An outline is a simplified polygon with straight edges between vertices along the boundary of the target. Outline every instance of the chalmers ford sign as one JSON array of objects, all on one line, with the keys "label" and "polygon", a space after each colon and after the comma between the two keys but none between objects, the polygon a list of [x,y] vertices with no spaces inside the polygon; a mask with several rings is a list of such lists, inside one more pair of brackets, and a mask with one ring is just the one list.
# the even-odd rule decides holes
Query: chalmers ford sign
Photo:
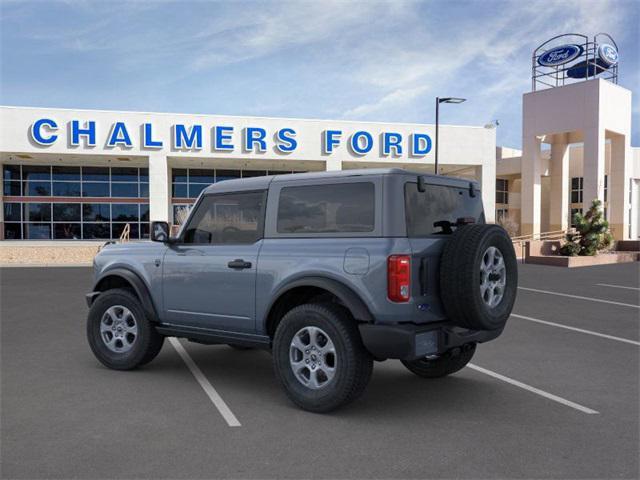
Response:
[{"label": "chalmers ford sign", "polygon": [[[59,122],[52,118],[38,118],[30,126],[29,131],[30,139],[41,148],[53,145],[60,141],[61,130],[65,128],[69,145],[73,147],[95,147],[99,141],[107,148],[117,148],[128,149],[134,147],[134,133],[139,132],[139,148],[146,150],[157,150],[167,148],[177,151],[200,151],[204,149],[219,152],[232,152],[236,151],[260,153],[270,150],[282,155],[295,153],[299,146],[296,129],[287,126],[271,131],[259,126],[250,126],[239,129],[231,125],[173,124],[168,131],[161,131],[152,122],[135,125],[122,121],[116,121],[106,125],[98,125],[96,121],[91,120],[85,121],[75,120],[65,123]],[[365,130],[359,130],[345,135],[342,129],[326,129],[320,132],[321,137],[322,151],[318,154],[331,155],[341,143],[346,145],[351,153],[357,156],[362,156],[379,151],[381,155],[400,155],[407,154],[414,157],[426,156],[432,150],[432,140],[428,134],[419,132],[404,134],[393,132],[383,132],[379,136]]]}]

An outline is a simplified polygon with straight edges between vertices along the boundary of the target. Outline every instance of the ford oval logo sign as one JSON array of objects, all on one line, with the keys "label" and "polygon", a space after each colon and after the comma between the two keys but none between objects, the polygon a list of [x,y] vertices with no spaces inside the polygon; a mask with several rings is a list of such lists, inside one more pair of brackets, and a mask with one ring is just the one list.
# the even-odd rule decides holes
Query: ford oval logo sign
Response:
[{"label": "ford oval logo sign", "polygon": [[567,63],[575,59],[581,55],[583,51],[583,47],[572,44],[559,46],[545,52],[538,57],[538,63],[542,66],[553,67]]},{"label": "ford oval logo sign", "polygon": [[618,61],[618,53],[617,49],[613,46],[609,44],[601,44],[598,49],[598,58],[608,66],[614,66]]}]

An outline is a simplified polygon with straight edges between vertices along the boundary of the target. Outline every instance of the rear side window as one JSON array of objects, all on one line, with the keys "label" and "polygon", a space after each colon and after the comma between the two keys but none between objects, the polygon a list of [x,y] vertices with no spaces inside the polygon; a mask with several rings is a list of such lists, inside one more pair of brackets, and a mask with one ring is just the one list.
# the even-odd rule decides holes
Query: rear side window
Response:
[{"label": "rear side window", "polygon": [[251,244],[262,238],[265,192],[248,192],[205,196],[197,206],[190,219],[184,234],[184,243],[191,244]]},{"label": "rear side window", "polygon": [[476,223],[484,223],[484,216],[480,193],[476,192],[476,197],[471,197],[468,189],[437,185],[426,184],[426,192],[418,192],[417,183],[406,183],[405,188],[405,209],[408,237],[421,237],[443,233],[443,229],[433,224],[445,221],[455,224],[458,218],[465,217],[473,217]]},{"label": "rear side window", "polygon": [[281,190],[279,200],[277,218],[277,233],[351,233],[370,232],[374,230],[374,205],[375,197],[374,184],[369,182],[347,183],[286,187]]}]

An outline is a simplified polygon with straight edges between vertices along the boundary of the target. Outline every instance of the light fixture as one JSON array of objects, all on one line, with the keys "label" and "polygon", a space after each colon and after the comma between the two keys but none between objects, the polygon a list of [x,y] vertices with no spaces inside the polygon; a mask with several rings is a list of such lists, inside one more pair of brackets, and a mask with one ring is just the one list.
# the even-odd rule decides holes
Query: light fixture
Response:
[{"label": "light fixture", "polygon": [[435,162],[434,169],[435,175],[438,175],[438,150],[439,122],[439,104],[444,103],[459,104],[465,102],[466,100],[465,98],[455,97],[436,97],[436,114],[435,137]]}]

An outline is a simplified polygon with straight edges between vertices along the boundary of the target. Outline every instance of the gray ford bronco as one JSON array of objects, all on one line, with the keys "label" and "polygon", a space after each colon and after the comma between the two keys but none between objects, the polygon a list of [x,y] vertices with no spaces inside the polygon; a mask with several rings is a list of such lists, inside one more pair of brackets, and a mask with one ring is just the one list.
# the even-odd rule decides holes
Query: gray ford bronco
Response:
[{"label": "gray ford bronco", "polygon": [[149,363],[159,352],[166,336],[174,336],[205,344],[227,344],[237,349],[260,348],[272,351],[275,373],[290,399],[303,409],[322,413],[346,404],[362,394],[370,378],[374,360],[399,359],[412,373],[425,378],[443,377],[461,369],[471,360],[477,345],[500,336],[513,307],[517,286],[517,265],[512,243],[502,227],[486,224],[477,183],[450,177],[424,175],[399,169],[383,169],[271,176],[224,181],[205,188],[177,236],[171,237],[167,222],[152,222],[150,242],[110,244],[103,247],[94,260],[95,275],[93,289],[87,296],[89,310],[87,326],[88,342],[99,361],[112,369],[127,370]]}]

